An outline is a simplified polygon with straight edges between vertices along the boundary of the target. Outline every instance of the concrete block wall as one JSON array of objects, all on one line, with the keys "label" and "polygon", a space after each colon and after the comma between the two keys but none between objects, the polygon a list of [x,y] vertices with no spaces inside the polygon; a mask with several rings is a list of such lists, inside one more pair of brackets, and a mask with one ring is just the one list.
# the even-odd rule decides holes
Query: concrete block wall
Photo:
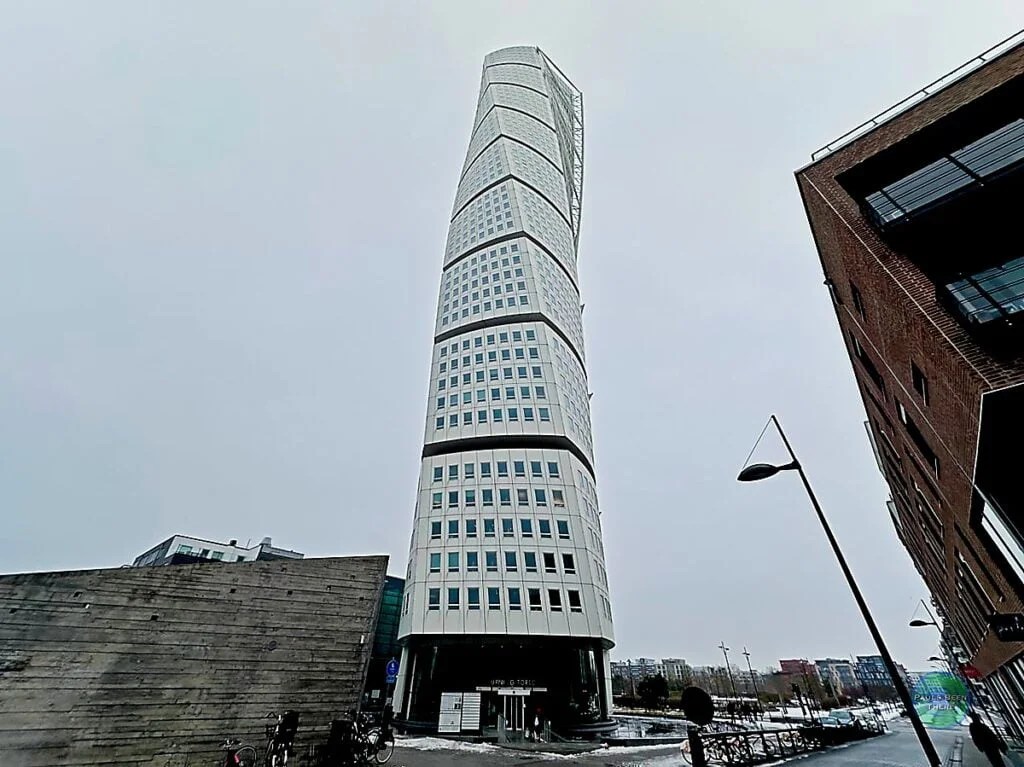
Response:
[{"label": "concrete block wall", "polygon": [[222,563],[24,574],[0,576],[0,763],[5,767],[117,764],[190,765],[214,763],[224,738],[238,737],[262,749],[267,712],[291,709],[301,714],[297,744],[322,742],[331,719],[358,706],[371,649],[388,557],[384,556]]}]

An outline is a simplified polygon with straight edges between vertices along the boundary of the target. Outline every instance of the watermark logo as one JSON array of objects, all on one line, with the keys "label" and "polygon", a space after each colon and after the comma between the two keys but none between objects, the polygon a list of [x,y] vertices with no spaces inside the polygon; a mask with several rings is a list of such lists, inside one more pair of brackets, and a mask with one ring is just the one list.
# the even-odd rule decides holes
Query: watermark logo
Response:
[{"label": "watermark logo", "polygon": [[970,709],[969,690],[962,679],[948,672],[930,672],[921,676],[913,691],[913,703],[921,720],[926,726],[938,728],[957,728],[965,722]]}]

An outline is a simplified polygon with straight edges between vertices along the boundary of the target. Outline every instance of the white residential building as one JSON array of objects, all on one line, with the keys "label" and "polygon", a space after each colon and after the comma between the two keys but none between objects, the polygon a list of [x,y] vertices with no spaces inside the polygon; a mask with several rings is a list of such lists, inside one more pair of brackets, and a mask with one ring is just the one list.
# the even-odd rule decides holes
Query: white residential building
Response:
[{"label": "white residential building", "polygon": [[395,694],[395,710],[410,726],[436,730],[442,693],[482,694],[481,729],[496,726],[499,714],[509,729],[520,729],[539,712],[561,734],[596,732],[610,727],[611,690],[608,651],[613,645],[612,617],[595,482],[589,399],[576,261],[581,208],[583,145],[582,94],[538,47],[512,47],[485,57],[479,100],[449,228],[437,308],[423,452],[400,629],[403,651]]},{"label": "white residential building", "polygon": [[664,676],[670,683],[674,682],[677,683],[682,682],[689,678],[690,674],[690,668],[684,659],[678,658],[664,658],[661,662],[664,672]]},{"label": "white residential building", "polygon": [[304,555],[299,552],[273,547],[271,537],[264,537],[259,544],[239,546],[236,538],[224,543],[179,534],[170,537],[137,557],[132,563],[132,567],[170,564],[174,563],[176,556],[179,561],[202,559],[227,562],[279,559],[301,559]]}]

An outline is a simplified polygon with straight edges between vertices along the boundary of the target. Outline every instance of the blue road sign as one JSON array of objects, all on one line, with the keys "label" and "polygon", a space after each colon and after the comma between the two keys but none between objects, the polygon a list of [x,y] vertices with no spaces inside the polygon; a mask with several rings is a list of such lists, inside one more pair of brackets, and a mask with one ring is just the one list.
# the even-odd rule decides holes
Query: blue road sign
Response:
[{"label": "blue road sign", "polygon": [[386,663],[386,683],[391,684],[395,683],[397,680],[397,676],[399,668],[399,662],[393,658]]}]

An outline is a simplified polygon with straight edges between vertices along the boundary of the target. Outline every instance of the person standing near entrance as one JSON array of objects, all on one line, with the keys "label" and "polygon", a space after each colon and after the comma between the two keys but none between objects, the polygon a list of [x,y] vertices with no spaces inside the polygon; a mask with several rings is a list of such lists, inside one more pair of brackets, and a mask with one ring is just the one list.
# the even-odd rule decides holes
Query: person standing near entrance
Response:
[{"label": "person standing near entrance", "polygon": [[532,725],[535,740],[542,741],[542,709],[536,709]]},{"label": "person standing near entrance", "polygon": [[971,722],[969,730],[971,738],[975,745],[988,759],[994,767],[1005,767],[1005,762],[1002,756],[1008,750],[1006,744],[992,729],[982,722],[977,713],[973,712],[970,714]]}]

